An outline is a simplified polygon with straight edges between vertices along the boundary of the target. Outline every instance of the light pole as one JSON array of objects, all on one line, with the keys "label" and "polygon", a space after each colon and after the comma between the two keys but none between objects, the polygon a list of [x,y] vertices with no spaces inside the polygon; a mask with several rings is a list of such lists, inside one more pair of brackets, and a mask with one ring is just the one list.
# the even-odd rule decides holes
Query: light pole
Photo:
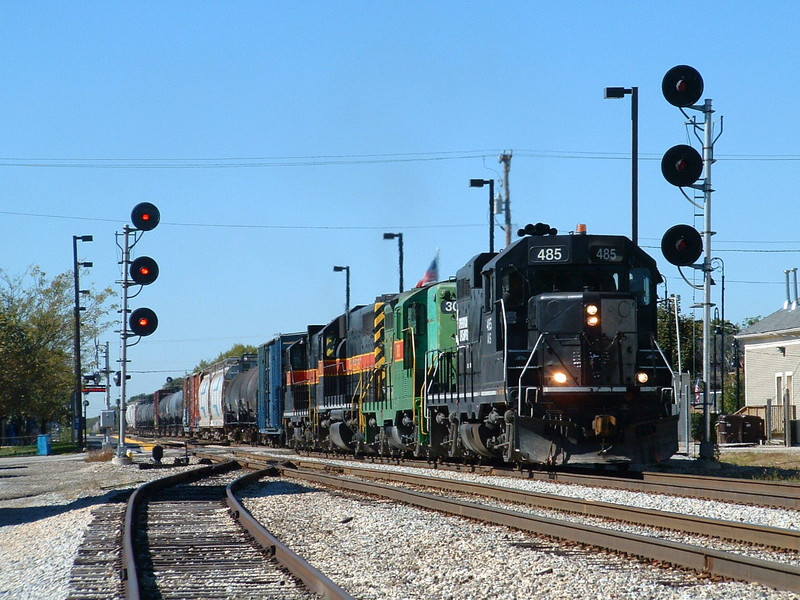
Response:
[{"label": "light pole", "polygon": [[622,98],[626,95],[631,95],[632,144],[631,188],[632,208],[632,233],[631,238],[634,244],[638,246],[638,87],[625,88],[623,87],[606,87],[604,98],[609,99],[618,99]]},{"label": "light pole", "polygon": [[470,179],[470,187],[483,187],[488,184],[489,186],[489,250],[492,254],[494,251],[494,179]]},{"label": "light pole", "polygon": [[333,269],[336,272],[340,272],[344,271],[346,274],[346,301],[345,310],[346,322],[346,326],[349,330],[349,322],[350,300],[350,266],[334,266]]},{"label": "light pole", "polygon": [[80,311],[86,309],[80,306],[80,293],[88,293],[88,291],[80,290],[79,271],[81,267],[93,267],[93,262],[78,262],[77,241],[88,242],[94,241],[92,235],[73,236],[73,259],[75,303],[74,308],[74,332],[75,388],[73,393],[72,414],[73,420],[71,441],[76,441],[79,448],[83,448],[84,441],[82,421],[83,410],[82,403],[82,380],[80,326]]},{"label": "light pole", "polygon": [[398,238],[399,258],[399,292],[402,293],[404,289],[404,265],[403,242],[403,233],[383,233],[383,239],[388,240]]}]

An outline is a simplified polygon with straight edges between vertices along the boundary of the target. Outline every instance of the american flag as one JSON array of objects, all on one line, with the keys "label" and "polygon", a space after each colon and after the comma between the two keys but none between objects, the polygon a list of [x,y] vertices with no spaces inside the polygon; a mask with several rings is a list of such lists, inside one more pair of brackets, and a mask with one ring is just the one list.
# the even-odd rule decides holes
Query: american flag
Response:
[{"label": "american flag", "polygon": [[436,254],[430,265],[422,278],[415,287],[419,288],[439,280],[439,270],[438,266],[439,260],[439,251],[437,248]]}]

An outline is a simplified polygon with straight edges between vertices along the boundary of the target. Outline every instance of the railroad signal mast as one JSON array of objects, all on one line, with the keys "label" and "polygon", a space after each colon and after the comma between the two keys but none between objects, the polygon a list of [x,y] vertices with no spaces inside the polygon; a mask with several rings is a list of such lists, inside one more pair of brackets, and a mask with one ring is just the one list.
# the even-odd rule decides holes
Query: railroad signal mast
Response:
[{"label": "railroad signal mast", "polygon": [[[704,423],[703,440],[700,446],[700,459],[713,459],[713,446],[711,442],[709,396],[710,364],[710,345],[712,265],[712,250],[711,201],[712,197],[711,172],[714,144],[722,132],[722,119],[720,119],[720,133],[714,138],[712,101],[706,98],[702,104],[696,104],[703,93],[703,79],[698,71],[688,65],[680,65],[668,70],[662,81],[662,93],[669,103],[679,108],[693,128],[695,135],[703,145],[703,157],[692,147],[687,145],[678,145],[671,148],[664,155],[661,166],[662,174],[669,183],[678,187],[690,203],[704,212],[704,230],[702,235],[689,225],[676,225],[669,229],[662,238],[662,252],[669,262],[678,266],[689,266],[702,271],[704,276],[703,325],[703,401]],[[701,191],[703,195],[703,205],[699,204],[684,191],[685,186]],[[689,117],[684,108],[702,112],[704,116],[704,122],[701,126],[694,117]],[[688,284],[697,290],[702,288],[690,282],[681,271],[681,275]],[[702,263],[695,263],[704,250],[705,254]],[[696,183],[704,170],[705,176],[701,183]],[[702,139],[698,132],[704,133]]]},{"label": "railroad signal mast", "polygon": [[[128,307],[129,298],[136,297],[143,286],[153,283],[158,277],[159,269],[155,260],[147,256],[143,256],[131,261],[130,256],[131,251],[141,238],[142,233],[154,229],[160,221],[160,212],[156,206],[148,202],[143,202],[136,205],[131,214],[132,226],[125,225],[122,234],[117,233],[118,245],[122,251],[122,310],[121,347],[120,370],[115,375],[115,382],[120,388],[119,433],[119,440],[117,452],[113,462],[120,465],[129,464],[130,460],[125,454],[125,427],[126,399],[127,365],[127,348],[138,343],[142,337],[154,333],[158,325],[157,315],[152,309],[143,307],[130,311]],[[128,290],[135,285],[141,287],[132,297]],[[129,338],[138,337],[135,342],[129,343]],[[121,235],[123,244],[118,243]]]}]

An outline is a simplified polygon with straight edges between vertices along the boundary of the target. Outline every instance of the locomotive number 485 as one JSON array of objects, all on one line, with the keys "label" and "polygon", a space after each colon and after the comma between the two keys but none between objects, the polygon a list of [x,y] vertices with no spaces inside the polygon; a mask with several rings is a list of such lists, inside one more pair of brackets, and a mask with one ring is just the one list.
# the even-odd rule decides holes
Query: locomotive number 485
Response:
[{"label": "locomotive number 485", "polygon": [[568,249],[563,246],[541,246],[539,247],[530,247],[530,258],[531,262],[536,263],[569,262],[569,256]]}]

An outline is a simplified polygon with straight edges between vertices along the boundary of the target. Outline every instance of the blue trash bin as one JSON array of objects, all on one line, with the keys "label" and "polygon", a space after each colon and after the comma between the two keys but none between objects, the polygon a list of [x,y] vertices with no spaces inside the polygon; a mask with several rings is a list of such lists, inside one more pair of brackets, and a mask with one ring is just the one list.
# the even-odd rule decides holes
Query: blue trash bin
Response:
[{"label": "blue trash bin", "polygon": [[38,455],[52,455],[52,438],[50,434],[44,434],[38,436],[37,444],[38,450]]}]

